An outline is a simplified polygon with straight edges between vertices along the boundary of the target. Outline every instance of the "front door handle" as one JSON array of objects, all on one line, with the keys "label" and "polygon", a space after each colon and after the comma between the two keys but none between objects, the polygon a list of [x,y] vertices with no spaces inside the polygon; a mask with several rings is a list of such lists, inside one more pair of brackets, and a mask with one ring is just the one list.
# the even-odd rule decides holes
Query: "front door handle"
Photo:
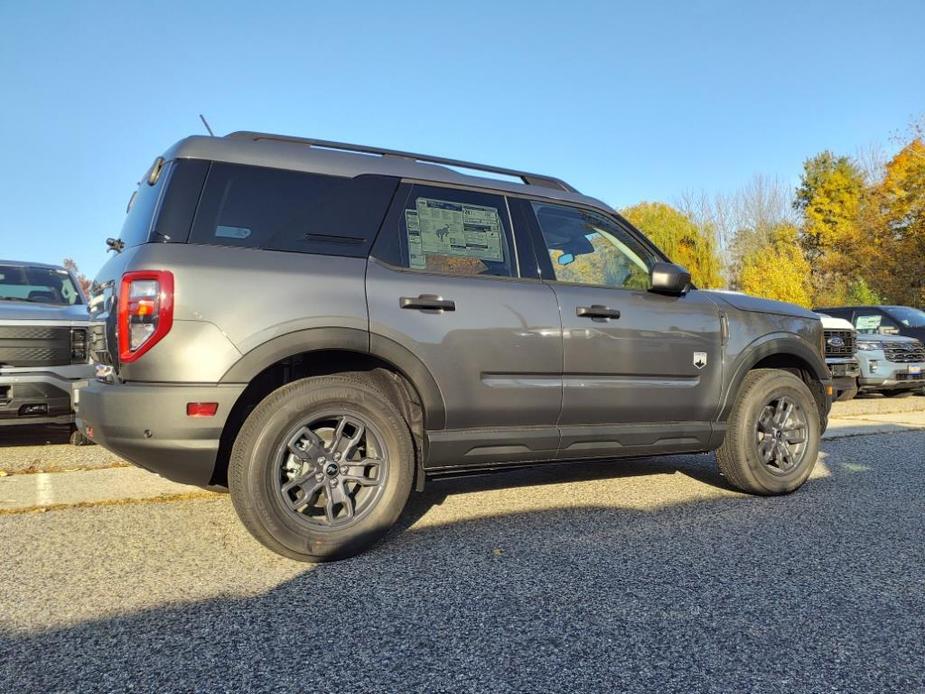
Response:
[{"label": "front door handle", "polygon": [[621,314],[619,310],[610,308],[606,306],[597,304],[589,306],[580,306],[576,308],[576,315],[580,317],[586,317],[598,321],[605,321],[609,319],[619,319]]},{"label": "front door handle", "polygon": [[443,311],[455,311],[456,307],[454,301],[435,295],[423,294],[416,297],[400,297],[400,308],[405,309],[442,312]]}]

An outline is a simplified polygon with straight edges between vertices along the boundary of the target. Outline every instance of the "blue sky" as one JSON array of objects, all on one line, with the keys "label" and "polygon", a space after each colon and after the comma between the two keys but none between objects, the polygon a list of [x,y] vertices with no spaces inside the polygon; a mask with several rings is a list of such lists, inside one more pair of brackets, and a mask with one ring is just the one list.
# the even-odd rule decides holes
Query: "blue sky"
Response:
[{"label": "blue sky", "polygon": [[204,112],[218,135],[241,129],[286,133],[425,152],[552,174],[618,207],[644,200],[674,201],[684,190],[730,191],[758,172],[796,183],[803,159],[825,148],[849,154],[875,142],[891,148],[890,138],[925,111],[925,2],[571,2],[340,2],[102,3],[0,2],[0,133],[4,163],[0,177],[0,256],[51,262],[72,256],[91,277],[105,260],[104,238],[118,233],[131,189],[155,156],[179,138],[203,131],[197,113]]}]

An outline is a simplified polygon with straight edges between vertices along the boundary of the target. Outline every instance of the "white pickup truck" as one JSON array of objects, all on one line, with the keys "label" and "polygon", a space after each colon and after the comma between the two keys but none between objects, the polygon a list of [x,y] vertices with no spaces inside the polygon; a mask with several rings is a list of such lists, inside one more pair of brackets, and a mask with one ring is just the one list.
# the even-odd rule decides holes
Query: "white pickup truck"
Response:
[{"label": "white pickup truck", "polygon": [[835,392],[835,399],[841,401],[852,399],[858,393],[858,379],[860,375],[859,363],[857,357],[857,332],[849,321],[822,313],[818,313],[823,325],[825,340],[825,358],[832,375]]}]

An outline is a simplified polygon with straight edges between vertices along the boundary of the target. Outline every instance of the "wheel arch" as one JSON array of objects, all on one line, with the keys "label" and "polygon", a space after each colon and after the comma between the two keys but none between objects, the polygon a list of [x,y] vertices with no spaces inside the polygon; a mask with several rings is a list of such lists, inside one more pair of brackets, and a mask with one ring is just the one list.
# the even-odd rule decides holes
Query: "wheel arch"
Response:
[{"label": "wheel arch", "polygon": [[728,418],[745,377],[752,370],[758,368],[774,368],[791,371],[803,379],[810,387],[819,408],[822,421],[826,421],[831,401],[826,389],[831,383],[831,374],[825,362],[815,349],[795,334],[785,333],[775,333],[758,338],[742,351],[731,369],[731,375],[725,390],[719,416],[719,422],[725,422]]},{"label": "wheel arch", "polygon": [[249,352],[227,371],[219,383],[246,383],[246,387],[233,406],[223,428],[211,483],[223,487],[227,482],[227,469],[232,447],[238,432],[252,409],[272,391],[284,384],[302,378],[344,372],[367,372],[379,388],[396,399],[412,430],[418,450],[419,468],[423,462],[424,430],[444,429],[446,420],[445,403],[435,380],[426,367],[414,354],[394,341],[356,329],[346,328],[313,328],[278,336]]}]

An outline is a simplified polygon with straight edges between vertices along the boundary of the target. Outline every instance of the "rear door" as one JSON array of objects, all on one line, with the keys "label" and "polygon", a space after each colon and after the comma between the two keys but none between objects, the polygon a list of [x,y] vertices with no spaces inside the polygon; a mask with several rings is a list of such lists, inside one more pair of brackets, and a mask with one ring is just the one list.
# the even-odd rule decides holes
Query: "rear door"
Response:
[{"label": "rear door", "polygon": [[405,183],[399,189],[369,260],[366,285],[373,352],[378,340],[396,343],[417,357],[435,379],[446,405],[446,432],[428,432],[430,446],[428,461],[431,466],[463,465],[484,460],[532,460],[553,457],[559,440],[556,425],[561,403],[562,338],[555,292],[538,278],[531,252],[521,263],[506,201],[503,195],[474,190]]},{"label": "rear door", "polygon": [[535,201],[517,203],[531,206],[539,233],[535,235],[541,259],[560,304],[564,340],[563,407],[559,421],[563,456],[599,455],[650,446],[683,450],[700,449],[708,445],[719,400],[722,381],[721,322],[718,308],[709,298],[694,289],[683,296],[668,296],[648,292],[651,265],[660,258],[629,229],[612,218],[585,208]]}]

